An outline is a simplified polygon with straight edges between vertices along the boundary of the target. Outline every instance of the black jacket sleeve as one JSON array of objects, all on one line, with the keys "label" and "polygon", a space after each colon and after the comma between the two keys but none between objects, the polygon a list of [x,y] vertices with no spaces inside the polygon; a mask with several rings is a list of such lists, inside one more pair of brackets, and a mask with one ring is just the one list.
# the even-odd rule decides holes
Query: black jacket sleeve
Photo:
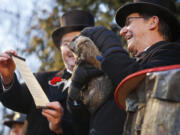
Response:
[{"label": "black jacket sleeve", "polygon": [[27,114],[29,110],[29,107],[32,106],[33,102],[33,101],[32,97],[25,84],[23,84],[21,85],[18,81],[16,76],[15,74],[13,85],[10,89],[4,92],[2,86],[2,84],[0,84],[0,99],[4,106],[5,106],[13,110],[23,113]]},{"label": "black jacket sleeve", "polygon": [[159,42],[151,47],[145,52],[144,56],[137,61],[136,59],[132,58],[125,54],[120,52],[110,53],[107,57],[106,56],[102,62],[102,69],[110,78],[113,82],[115,86],[124,78],[130,74],[143,69],[151,68],[161,66],[165,66],[169,65],[180,64],[180,45],[176,43],[163,42]]}]

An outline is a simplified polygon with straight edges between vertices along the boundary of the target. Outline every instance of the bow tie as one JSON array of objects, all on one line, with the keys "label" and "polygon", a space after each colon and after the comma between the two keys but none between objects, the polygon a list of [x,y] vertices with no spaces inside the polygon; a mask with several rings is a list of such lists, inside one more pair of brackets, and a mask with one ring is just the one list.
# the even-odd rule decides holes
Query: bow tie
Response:
[{"label": "bow tie", "polygon": [[71,73],[66,70],[64,70],[64,73],[62,77],[63,79],[67,80],[71,77]]}]

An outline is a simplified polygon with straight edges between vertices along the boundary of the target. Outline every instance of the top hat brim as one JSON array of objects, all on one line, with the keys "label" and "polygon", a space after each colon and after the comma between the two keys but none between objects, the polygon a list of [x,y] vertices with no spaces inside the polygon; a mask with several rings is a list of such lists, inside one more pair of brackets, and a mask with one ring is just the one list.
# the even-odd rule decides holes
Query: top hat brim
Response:
[{"label": "top hat brim", "polygon": [[140,84],[143,79],[145,79],[147,73],[157,72],[162,71],[170,70],[180,68],[180,64],[177,65],[165,66],[153,68],[142,70],[132,74],[123,79],[118,85],[114,93],[114,98],[116,103],[120,108],[125,110],[126,108],[126,102],[125,104],[127,96]]},{"label": "top hat brim", "polygon": [[144,2],[138,2],[134,3],[130,2],[132,3],[128,3],[121,7],[117,10],[115,19],[116,19],[117,24],[118,24],[122,27],[124,27],[126,19],[126,17],[132,13],[141,12],[146,13],[150,13],[154,14],[163,18],[165,22],[167,22],[172,31],[173,37],[173,41],[176,41],[178,39],[180,32],[180,26],[179,22],[173,12],[172,12],[161,6],[159,6],[155,4]]},{"label": "top hat brim", "polygon": [[79,25],[77,26],[67,26],[61,27],[55,30],[52,35],[53,41],[56,47],[59,49],[60,44],[61,40],[61,38],[62,38],[64,34],[71,32],[78,31],[80,31],[84,28],[89,26],[85,25]]},{"label": "top hat brim", "polygon": [[9,120],[5,121],[2,123],[10,128],[13,128],[11,127],[15,124],[24,124],[24,122],[20,121],[12,121]]}]

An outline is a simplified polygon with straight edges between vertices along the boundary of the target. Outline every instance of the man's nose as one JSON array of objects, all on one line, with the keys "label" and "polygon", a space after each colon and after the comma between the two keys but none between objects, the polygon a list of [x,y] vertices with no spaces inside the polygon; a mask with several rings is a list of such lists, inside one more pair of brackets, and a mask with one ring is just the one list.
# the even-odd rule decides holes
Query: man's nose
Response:
[{"label": "man's nose", "polygon": [[120,36],[123,36],[124,37],[127,32],[128,31],[126,26],[124,26],[120,31]]}]

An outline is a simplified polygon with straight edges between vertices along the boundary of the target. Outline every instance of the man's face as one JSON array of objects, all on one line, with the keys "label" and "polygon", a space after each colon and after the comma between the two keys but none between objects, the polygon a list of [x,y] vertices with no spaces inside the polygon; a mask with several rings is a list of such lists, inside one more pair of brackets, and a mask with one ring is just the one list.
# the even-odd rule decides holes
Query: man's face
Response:
[{"label": "man's face", "polygon": [[130,53],[131,52],[133,56],[134,56],[143,51],[145,45],[144,45],[146,41],[146,39],[144,35],[145,35],[148,29],[147,25],[147,21],[137,13],[133,13],[128,16],[127,16],[125,25],[120,31],[120,35],[124,37],[126,40],[128,45],[128,49]]},{"label": "man's face", "polygon": [[75,59],[72,52],[69,50],[68,45],[72,40],[72,39],[80,34],[80,31],[75,31],[77,32],[71,32],[66,34],[62,37],[61,42],[60,48],[62,56],[64,63],[65,66],[68,70],[73,71],[73,69],[75,65]]},{"label": "man's face", "polygon": [[20,124],[16,123],[18,124],[13,124],[12,128],[11,129],[10,135],[24,135],[23,132],[23,124]]}]

